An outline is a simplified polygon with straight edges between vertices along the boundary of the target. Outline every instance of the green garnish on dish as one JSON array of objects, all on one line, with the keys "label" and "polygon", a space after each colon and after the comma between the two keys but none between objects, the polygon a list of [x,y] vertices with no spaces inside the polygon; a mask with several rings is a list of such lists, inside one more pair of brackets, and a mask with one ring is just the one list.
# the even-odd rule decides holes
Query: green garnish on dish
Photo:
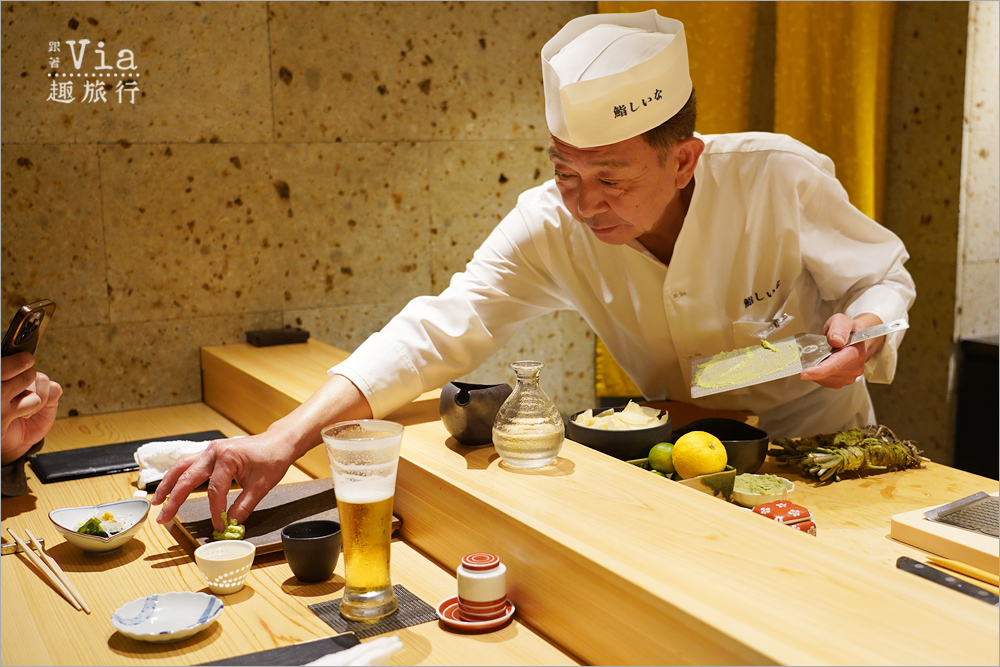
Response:
[{"label": "green garnish on dish", "polygon": [[110,537],[124,531],[127,527],[122,519],[116,516],[111,511],[106,511],[99,516],[94,516],[79,526],[76,532],[84,534],[105,538]]}]

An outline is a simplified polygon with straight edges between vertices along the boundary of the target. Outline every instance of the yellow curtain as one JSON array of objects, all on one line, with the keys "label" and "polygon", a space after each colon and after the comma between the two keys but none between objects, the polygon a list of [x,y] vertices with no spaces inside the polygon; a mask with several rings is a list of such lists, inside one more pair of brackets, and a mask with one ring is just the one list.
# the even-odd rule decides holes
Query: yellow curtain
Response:
[{"label": "yellow curtain", "polygon": [[883,197],[890,66],[895,2],[778,2],[776,18],[775,91],[775,131],[790,135],[831,158],[836,166],[838,177],[856,207],[875,220],[881,220]]},{"label": "yellow curtain", "polygon": [[[778,2],[774,7],[775,36],[773,45],[774,131],[789,134],[834,160],[837,174],[855,206],[874,219],[880,220],[883,195],[891,47],[895,2]],[[739,132],[749,130],[751,87],[755,67],[772,66],[768,59],[755,63],[758,18],[762,2],[678,2],[598,1],[598,10],[603,13],[637,12],[655,8],[661,15],[679,20],[685,25],[692,79],[698,95],[698,132],[703,133]],[[641,392],[620,368],[599,338],[595,350],[595,388],[597,397],[641,396]]]}]

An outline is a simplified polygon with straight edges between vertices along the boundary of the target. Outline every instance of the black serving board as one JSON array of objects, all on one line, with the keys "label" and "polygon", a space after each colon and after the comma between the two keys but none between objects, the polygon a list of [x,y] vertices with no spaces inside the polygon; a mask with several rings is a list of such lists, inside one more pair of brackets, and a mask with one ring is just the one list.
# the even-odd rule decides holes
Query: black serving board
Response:
[{"label": "black serving board", "polygon": [[[272,489],[260,502],[245,522],[245,540],[256,545],[256,554],[261,555],[282,550],[281,529],[288,524],[304,520],[331,520],[339,523],[339,514],[331,478],[321,478],[309,481],[280,484]],[[187,499],[178,510],[174,520],[186,537],[197,547],[212,541],[213,528],[207,496]],[[242,489],[236,489],[228,493],[226,506],[230,507]],[[397,516],[392,516],[392,531],[398,529],[401,524]]]},{"label": "black serving board", "polygon": [[237,656],[217,661],[201,664],[210,665],[243,666],[283,666],[304,665],[327,655],[351,648],[359,644],[359,639],[352,632],[339,635],[250,654]]},{"label": "black serving board", "polygon": [[199,432],[130,441],[55,452],[45,452],[33,455],[29,459],[32,469],[42,483],[51,483],[138,470],[139,467],[133,456],[140,446],[152,442],[183,440],[197,442],[225,438],[224,434],[217,430]]}]

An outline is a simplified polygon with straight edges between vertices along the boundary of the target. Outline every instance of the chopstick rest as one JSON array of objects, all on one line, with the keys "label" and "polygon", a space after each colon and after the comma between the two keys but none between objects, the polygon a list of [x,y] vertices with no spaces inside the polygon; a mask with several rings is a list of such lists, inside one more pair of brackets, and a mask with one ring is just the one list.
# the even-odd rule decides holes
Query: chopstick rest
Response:
[{"label": "chopstick rest", "polygon": [[83,609],[66,587],[55,574],[17,535],[13,530],[8,527],[7,531],[25,554],[37,568],[78,611]]},{"label": "chopstick rest", "polygon": [[[21,551],[19,546],[14,542],[3,542],[0,546],[0,554],[5,555],[13,554],[18,553]],[[39,538],[39,542],[44,546],[44,538]]]},{"label": "chopstick rest", "polygon": [[39,555],[66,586],[67,588],[88,615],[92,612],[83,598],[82,595],[55,560],[44,551],[40,540],[34,537],[30,530],[24,529],[32,545],[37,551]]}]

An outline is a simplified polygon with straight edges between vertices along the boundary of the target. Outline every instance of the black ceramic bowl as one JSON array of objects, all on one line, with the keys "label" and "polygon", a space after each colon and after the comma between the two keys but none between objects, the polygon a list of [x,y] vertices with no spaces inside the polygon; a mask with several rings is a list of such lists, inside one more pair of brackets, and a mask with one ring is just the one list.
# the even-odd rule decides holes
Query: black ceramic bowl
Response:
[{"label": "black ceramic bowl", "polygon": [[[647,458],[652,447],[658,443],[671,441],[673,431],[670,417],[665,424],[641,429],[616,431],[596,429],[577,424],[575,420],[584,410],[572,415],[566,425],[566,438],[624,461]],[[595,414],[602,412],[607,408],[594,409]],[[624,410],[623,406],[613,409],[617,412]]]},{"label": "black ceramic bowl", "polygon": [[296,578],[303,582],[312,583],[326,581],[332,576],[342,549],[342,539],[339,522],[327,520],[303,520],[285,526],[281,531],[282,546],[286,559]]},{"label": "black ceramic bowl", "polygon": [[767,432],[738,420],[726,418],[705,418],[687,424],[675,430],[673,441],[690,431],[705,431],[719,438],[726,448],[728,464],[736,469],[737,474],[756,473],[764,462],[767,454],[769,437]]}]

